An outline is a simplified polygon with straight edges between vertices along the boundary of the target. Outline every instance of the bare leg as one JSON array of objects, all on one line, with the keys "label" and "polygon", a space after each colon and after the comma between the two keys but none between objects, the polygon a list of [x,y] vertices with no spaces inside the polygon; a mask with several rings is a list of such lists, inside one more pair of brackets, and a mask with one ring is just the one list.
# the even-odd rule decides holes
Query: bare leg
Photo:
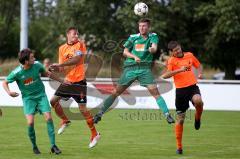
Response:
[{"label": "bare leg", "polygon": [[111,95],[104,101],[103,106],[99,112],[94,116],[94,122],[95,124],[99,122],[100,121],[102,116],[111,106],[117,97],[123,93],[129,86],[130,85],[118,85]]},{"label": "bare leg", "polygon": [[194,125],[196,130],[199,130],[201,125],[201,118],[203,110],[203,102],[201,96],[199,94],[195,94],[192,98],[192,102],[196,110],[195,117],[195,121]]},{"label": "bare leg", "polygon": [[61,125],[69,121],[69,120],[65,114],[62,107],[59,102],[61,98],[62,97],[56,96],[54,95],[50,101],[51,105],[54,109],[56,114],[57,114],[58,117],[62,119],[61,124]]}]

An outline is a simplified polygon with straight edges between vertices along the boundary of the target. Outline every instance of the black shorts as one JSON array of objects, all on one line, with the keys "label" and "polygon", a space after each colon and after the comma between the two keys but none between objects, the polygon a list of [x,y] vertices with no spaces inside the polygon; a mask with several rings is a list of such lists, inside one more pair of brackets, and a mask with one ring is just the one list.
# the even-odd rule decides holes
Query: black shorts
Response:
[{"label": "black shorts", "polygon": [[197,94],[201,95],[200,92],[199,87],[196,85],[192,85],[187,87],[181,88],[177,88],[176,91],[176,97],[175,102],[176,110],[177,114],[185,113],[186,111],[189,107],[189,101],[193,102],[192,101],[192,97]]},{"label": "black shorts", "polygon": [[85,78],[84,80],[77,82],[75,82],[70,85],[61,84],[58,88],[55,93],[56,96],[59,96],[67,100],[72,97],[77,103],[87,103],[87,96],[86,98],[87,92],[87,84]]}]

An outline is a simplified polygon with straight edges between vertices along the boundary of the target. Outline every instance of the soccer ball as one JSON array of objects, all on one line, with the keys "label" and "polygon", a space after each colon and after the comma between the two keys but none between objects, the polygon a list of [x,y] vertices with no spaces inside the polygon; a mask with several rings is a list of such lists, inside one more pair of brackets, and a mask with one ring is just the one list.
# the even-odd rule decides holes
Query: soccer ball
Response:
[{"label": "soccer ball", "polygon": [[148,7],[145,3],[141,2],[140,2],[136,4],[135,3],[134,9],[134,13],[139,16],[142,16],[147,14],[148,12]]}]

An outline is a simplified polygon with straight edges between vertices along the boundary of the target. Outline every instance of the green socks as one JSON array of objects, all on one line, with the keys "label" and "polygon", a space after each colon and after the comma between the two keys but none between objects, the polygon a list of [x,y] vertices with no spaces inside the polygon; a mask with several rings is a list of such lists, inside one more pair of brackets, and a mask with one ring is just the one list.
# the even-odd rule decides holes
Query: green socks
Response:
[{"label": "green socks", "polygon": [[108,107],[109,109],[115,100],[115,99],[111,94],[104,102],[103,107],[101,109],[104,114],[108,109]]},{"label": "green socks", "polygon": [[34,125],[28,125],[28,135],[32,144],[33,148],[37,147],[36,142],[36,138],[35,134]]},{"label": "green socks", "polygon": [[51,146],[55,145],[55,136],[54,129],[54,125],[52,120],[48,120],[47,123],[47,129],[49,138],[51,145]]},{"label": "green socks", "polygon": [[160,97],[156,99],[156,101],[160,109],[161,109],[165,116],[169,114],[169,111],[165,101],[161,95]]}]

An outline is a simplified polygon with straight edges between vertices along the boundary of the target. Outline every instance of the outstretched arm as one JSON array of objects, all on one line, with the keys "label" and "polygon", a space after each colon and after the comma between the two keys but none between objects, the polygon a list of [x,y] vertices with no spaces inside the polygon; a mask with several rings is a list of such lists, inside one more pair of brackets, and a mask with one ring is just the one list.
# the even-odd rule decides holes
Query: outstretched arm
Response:
[{"label": "outstretched arm", "polygon": [[65,81],[57,76],[57,75],[49,71],[48,71],[44,73],[43,72],[43,76],[48,77],[61,83],[68,84],[72,84],[69,82]]},{"label": "outstretched arm", "polygon": [[189,70],[191,68],[188,66],[184,66],[179,69],[171,71],[168,70],[163,74],[160,76],[164,79],[165,79],[169,78],[179,73],[184,72]]},{"label": "outstretched arm", "polygon": [[70,59],[69,59],[66,61],[62,63],[58,64],[53,64],[49,66],[50,70],[62,69],[64,66],[70,66],[75,65],[80,63],[78,62],[82,60],[81,59],[86,55],[84,54],[80,51],[78,51],[76,56],[75,56]]},{"label": "outstretched arm", "polygon": [[80,55],[74,56],[74,57],[68,60],[61,64],[59,64],[60,67],[69,66],[75,65],[78,64],[81,59],[81,57],[82,59],[84,55],[82,54]]},{"label": "outstretched arm", "polygon": [[19,94],[16,92],[14,92],[10,91],[8,84],[10,84],[6,81],[7,80],[3,81],[2,85],[4,89],[7,93],[9,96],[13,97],[17,97]]}]

